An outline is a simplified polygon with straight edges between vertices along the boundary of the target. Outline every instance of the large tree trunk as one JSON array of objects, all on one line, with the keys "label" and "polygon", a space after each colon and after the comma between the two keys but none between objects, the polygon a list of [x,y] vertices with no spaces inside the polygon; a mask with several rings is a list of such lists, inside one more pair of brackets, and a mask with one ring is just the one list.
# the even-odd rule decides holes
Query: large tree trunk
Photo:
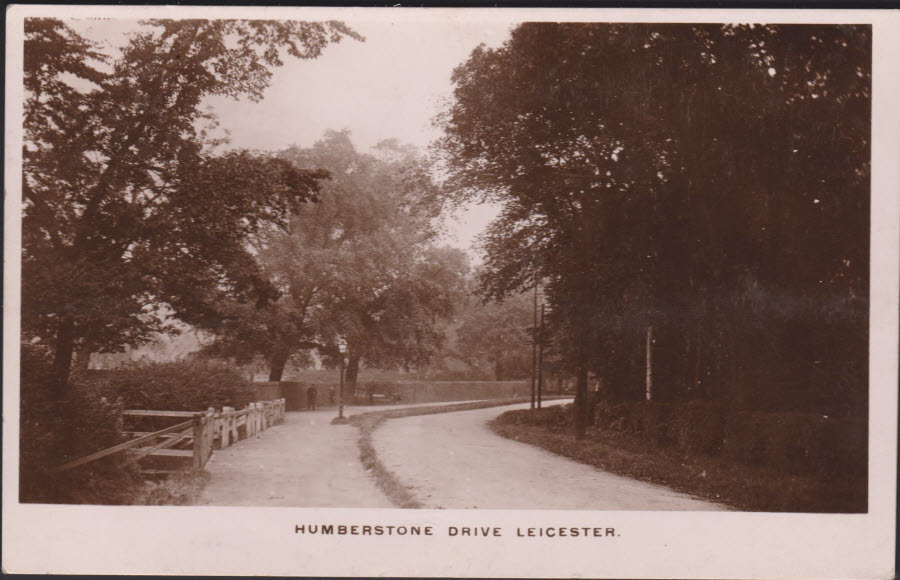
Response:
[{"label": "large tree trunk", "polygon": [[356,354],[350,354],[345,377],[345,393],[351,398],[355,396],[360,360],[360,355]]},{"label": "large tree trunk", "polygon": [[269,382],[281,382],[285,366],[289,357],[289,352],[284,349],[278,349],[270,358],[270,367]]},{"label": "large tree trunk", "polygon": [[56,342],[54,353],[51,395],[55,408],[55,418],[58,423],[50,428],[54,434],[51,453],[56,464],[62,464],[75,459],[73,452],[75,441],[75,422],[74,409],[72,400],[74,393],[69,379],[72,365],[76,330],[74,322],[70,315],[64,315],[58,323]]},{"label": "large tree trunk", "polygon": [[645,390],[645,399],[650,402],[653,398],[653,363],[652,359],[653,345],[653,325],[648,325],[646,333],[646,345],[645,349],[646,361]]},{"label": "large tree trunk", "polygon": [[691,351],[690,355],[693,360],[691,372],[692,376],[690,385],[691,393],[689,398],[710,398],[711,393],[708,392],[708,381],[701,377],[701,370],[702,358],[700,322],[695,323],[694,336],[691,345]]},{"label": "large tree trunk", "polygon": [[586,436],[587,417],[589,401],[588,400],[588,363],[587,348],[584,340],[580,340],[577,349],[576,374],[576,390],[573,408],[574,416],[575,435],[577,439],[582,439]]},{"label": "large tree trunk", "polygon": [[75,325],[70,315],[64,315],[58,324],[53,366],[53,373],[52,396],[55,402],[67,402],[71,396],[71,389],[69,383],[69,376],[71,370],[75,336]]},{"label": "large tree trunk", "polygon": [[751,411],[752,395],[754,379],[749,351],[749,347],[746,343],[746,335],[741,336],[736,328],[731,328],[728,338],[729,372],[730,376],[729,405],[733,412]]}]

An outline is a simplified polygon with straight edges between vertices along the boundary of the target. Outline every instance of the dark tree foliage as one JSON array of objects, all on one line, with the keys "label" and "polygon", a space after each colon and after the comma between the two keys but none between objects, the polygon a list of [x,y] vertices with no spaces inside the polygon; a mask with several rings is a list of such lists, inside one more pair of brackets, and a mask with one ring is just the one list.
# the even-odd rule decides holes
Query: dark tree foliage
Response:
[{"label": "dark tree foliage", "polygon": [[493,199],[503,202],[503,212],[488,230],[482,291],[497,299],[545,280],[557,345],[578,380],[577,409],[584,409],[588,372],[603,378],[612,400],[643,399],[647,331],[653,327],[654,400],[714,399],[740,409],[810,410],[847,414],[866,412],[871,38],[868,26],[807,26],[527,23],[514,30],[511,39],[498,49],[479,48],[454,72],[455,102],[439,121],[446,133],[442,145],[450,170],[449,187],[459,199]]},{"label": "dark tree foliage", "polygon": [[531,293],[512,296],[501,302],[473,303],[460,316],[461,322],[457,331],[456,349],[462,360],[478,371],[485,369],[487,374],[497,381],[516,380],[530,377],[532,369],[532,354],[533,306]]},{"label": "dark tree foliage", "polygon": [[24,66],[25,104],[23,162],[23,340],[52,348],[54,399],[69,399],[68,377],[75,348],[103,352],[142,342],[154,331],[163,330],[166,311],[192,324],[215,316],[210,307],[221,294],[259,303],[271,299],[275,291],[261,276],[246,242],[264,226],[286,224],[287,216],[300,203],[313,200],[323,172],[299,170],[285,160],[242,152],[214,155],[208,132],[215,122],[202,103],[211,94],[259,100],[283,54],[301,58],[316,58],[327,44],[358,35],[340,23],[215,20],[151,20],[142,23],[116,58],[107,57],[63,22],[53,19],[27,19],[25,25]]}]

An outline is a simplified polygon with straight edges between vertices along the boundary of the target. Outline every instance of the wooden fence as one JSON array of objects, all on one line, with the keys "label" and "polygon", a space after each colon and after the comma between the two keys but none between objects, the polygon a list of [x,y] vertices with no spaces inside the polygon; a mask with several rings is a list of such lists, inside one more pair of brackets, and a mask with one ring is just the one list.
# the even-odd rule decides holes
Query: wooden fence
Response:
[{"label": "wooden fence", "polygon": [[124,418],[130,419],[134,422],[154,425],[158,422],[186,419],[175,424],[151,432],[138,430],[126,431],[132,440],[100,451],[57,467],[53,472],[60,472],[87,464],[115,454],[123,454],[119,465],[124,466],[144,459],[170,466],[174,463],[179,469],[157,469],[142,465],[142,471],[149,474],[170,473],[186,468],[198,470],[203,468],[212,455],[214,449],[223,449],[283,421],[285,408],[285,399],[276,400],[251,403],[240,411],[227,406],[217,412],[212,406],[203,412],[178,411],[136,410],[123,411]]}]

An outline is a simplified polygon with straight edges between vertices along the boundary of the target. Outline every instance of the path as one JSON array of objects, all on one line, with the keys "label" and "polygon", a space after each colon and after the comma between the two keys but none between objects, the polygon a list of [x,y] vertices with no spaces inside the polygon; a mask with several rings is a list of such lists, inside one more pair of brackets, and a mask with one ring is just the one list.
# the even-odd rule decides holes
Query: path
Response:
[{"label": "path", "polygon": [[394,419],[385,422],[373,435],[373,444],[383,464],[404,484],[410,486],[416,498],[427,508],[650,510],[723,510],[727,508],[655,485],[608,473],[529,445],[500,437],[486,426],[489,420],[510,409],[528,406],[514,406]]},{"label": "path", "polygon": [[[361,465],[357,446],[358,430],[350,425],[330,425],[337,410],[333,407],[324,410],[286,413],[284,422],[223,450],[216,450],[206,468],[212,477],[197,501],[197,505],[240,506],[349,507],[393,507]],[[429,405],[421,405],[359,406],[345,408],[345,416],[371,411]]]},{"label": "path", "polygon": [[392,507],[391,503],[376,487],[372,479],[361,465],[357,446],[358,430],[350,425],[329,425],[335,414],[334,408],[319,411],[286,413],[284,423],[270,428],[254,437],[222,450],[216,450],[206,468],[212,477],[200,497],[197,505],[240,506],[349,507]]}]

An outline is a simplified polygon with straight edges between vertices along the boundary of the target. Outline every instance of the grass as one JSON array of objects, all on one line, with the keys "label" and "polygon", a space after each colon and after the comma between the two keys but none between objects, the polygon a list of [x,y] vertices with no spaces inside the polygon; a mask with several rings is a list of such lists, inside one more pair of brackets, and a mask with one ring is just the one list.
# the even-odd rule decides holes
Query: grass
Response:
[{"label": "grass", "polygon": [[187,471],[174,474],[158,481],[147,481],[137,490],[133,505],[152,505],[156,506],[169,505],[194,505],[211,476],[204,470],[199,471]]},{"label": "grass", "polygon": [[77,473],[45,474],[46,478],[53,478],[54,486],[49,488],[50,494],[36,497],[24,496],[19,500],[25,503],[80,504],[85,505],[145,505],[150,506],[173,505],[193,505],[211,476],[205,471],[187,471],[176,473],[164,478],[149,480],[133,466],[122,469],[110,465],[87,467]]},{"label": "grass", "polygon": [[739,511],[857,513],[866,511],[865,490],[851,482],[839,480],[823,481],[814,477],[789,475],[772,469],[752,467],[718,458],[696,455],[688,455],[669,449],[661,449],[626,433],[612,429],[590,428],[585,439],[577,440],[574,436],[567,406],[540,410],[536,413],[525,410],[508,411],[491,422],[490,427],[501,436],[530,444],[606,471],[647,482],[661,484],[681,492],[724,504]]},{"label": "grass", "polygon": [[377,428],[386,421],[388,417],[372,413],[367,413],[362,415],[358,415],[351,422],[359,428],[358,448],[360,453],[360,459],[364,468],[373,475],[376,485],[388,498],[395,506],[407,509],[417,509],[424,506],[415,498],[410,489],[406,486],[389,470],[383,464],[378,457],[372,442],[372,435]]}]

